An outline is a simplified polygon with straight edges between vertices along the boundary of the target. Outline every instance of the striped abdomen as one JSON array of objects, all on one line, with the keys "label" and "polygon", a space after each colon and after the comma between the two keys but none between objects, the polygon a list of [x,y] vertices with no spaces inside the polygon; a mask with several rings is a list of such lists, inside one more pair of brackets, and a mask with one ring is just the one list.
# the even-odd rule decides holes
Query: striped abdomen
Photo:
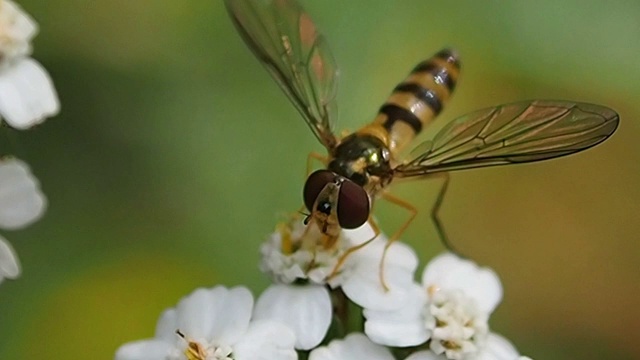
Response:
[{"label": "striped abdomen", "polygon": [[460,70],[460,63],[456,54],[451,50],[443,49],[430,58],[418,64],[404,81],[397,86],[380,110],[372,125],[382,126],[388,133],[388,145],[391,152],[396,154],[400,151],[426,126],[440,113],[445,102],[449,99],[455,86]]}]

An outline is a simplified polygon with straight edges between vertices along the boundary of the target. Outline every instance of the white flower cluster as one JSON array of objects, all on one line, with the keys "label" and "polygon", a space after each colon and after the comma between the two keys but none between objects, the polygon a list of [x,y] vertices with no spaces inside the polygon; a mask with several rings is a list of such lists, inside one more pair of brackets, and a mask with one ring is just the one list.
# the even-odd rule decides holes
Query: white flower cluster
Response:
[{"label": "white flower cluster", "polygon": [[[384,259],[384,272],[380,271],[387,239],[382,234],[369,244],[341,260],[348,249],[370,240],[376,234],[368,224],[356,230],[344,230],[337,242],[329,246],[319,232],[315,233],[300,223],[294,222],[280,227],[261,247],[262,261],[260,267],[274,282],[257,300],[255,306],[248,290],[241,288],[228,289],[220,287],[207,290],[199,289],[179,302],[177,307],[166,311],[159,320],[155,338],[126,344],[117,351],[115,360],[170,359],[194,360],[295,359],[302,352],[311,360],[395,360],[524,360],[509,341],[489,330],[488,318],[502,298],[502,289],[499,279],[493,271],[448,253],[436,257],[423,270],[421,283],[415,283],[414,276],[419,263],[414,252],[407,244],[395,242],[390,245]],[[349,322],[364,316],[363,332],[351,328]],[[336,334],[335,327],[344,329]]]},{"label": "white flower cluster", "polygon": [[[29,128],[44,121],[47,117],[55,115],[59,110],[59,103],[56,92],[49,76],[42,66],[30,57],[32,48],[30,42],[37,32],[37,23],[16,4],[9,0],[0,0],[0,117],[7,125],[20,130]],[[13,230],[23,228],[39,219],[46,209],[46,199],[39,188],[39,182],[31,173],[27,163],[3,154],[0,158],[0,229]],[[13,279],[20,275],[20,264],[10,244],[0,235],[0,282],[5,278]]]}]

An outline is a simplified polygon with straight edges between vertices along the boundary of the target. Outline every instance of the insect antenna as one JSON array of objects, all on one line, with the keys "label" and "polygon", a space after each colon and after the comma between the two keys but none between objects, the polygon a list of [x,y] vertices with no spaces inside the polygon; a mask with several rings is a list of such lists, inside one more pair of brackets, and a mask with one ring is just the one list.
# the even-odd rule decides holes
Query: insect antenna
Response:
[{"label": "insect antenna", "polygon": [[303,224],[307,226],[311,219],[311,213],[310,213],[303,211],[298,211],[298,213],[304,216]]}]

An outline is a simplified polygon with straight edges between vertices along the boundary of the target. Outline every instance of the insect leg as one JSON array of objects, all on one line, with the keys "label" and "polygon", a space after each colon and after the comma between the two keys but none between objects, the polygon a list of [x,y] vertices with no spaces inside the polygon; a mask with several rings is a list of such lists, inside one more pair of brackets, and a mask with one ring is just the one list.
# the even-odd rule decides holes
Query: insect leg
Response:
[{"label": "insect leg", "polygon": [[331,279],[336,276],[339,270],[345,262],[348,256],[354,252],[366,246],[376,239],[380,233],[379,227],[373,218],[370,215],[368,221],[374,232],[374,235],[368,240],[362,243],[352,247],[348,248],[342,256],[338,260],[332,271],[328,277],[327,276],[327,281]]},{"label": "insect leg", "polygon": [[414,219],[419,211],[413,205],[408,202],[397,197],[396,196],[386,192],[381,192],[381,198],[386,200],[393,204],[394,204],[403,208],[410,212],[410,217],[401,226],[389,239],[389,244],[387,244],[387,247],[398,239]]},{"label": "insect leg", "polygon": [[384,263],[388,249],[394,242],[398,240],[401,235],[415,218],[418,212],[417,208],[416,208],[411,204],[393,195],[386,192],[381,192],[381,198],[386,200],[409,211],[410,215],[403,225],[390,237],[388,241],[385,245],[382,257],[380,263],[379,272],[379,276],[383,287],[387,292],[388,288],[384,280]]},{"label": "insect leg", "polygon": [[325,156],[319,153],[315,152],[310,152],[307,157],[306,171],[305,178],[309,176],[311,174],[312,170],[312,165],[313,160],[315,160],[320,161],[325,167],[327,164],[329,159]]},{"label": "insect leg", "polygon": [[459,256],[465,258],[452,245],[446,233],[443,225],[439,217],[439,211],[448,187],[450,180],[450,176],[448,172],[441,173],[437,173],[432,175],[434,176],[442,177],[444,180],[434,204],[430,211],[430,215],[435,227],[439,237],[442,243],[447,250]]}]

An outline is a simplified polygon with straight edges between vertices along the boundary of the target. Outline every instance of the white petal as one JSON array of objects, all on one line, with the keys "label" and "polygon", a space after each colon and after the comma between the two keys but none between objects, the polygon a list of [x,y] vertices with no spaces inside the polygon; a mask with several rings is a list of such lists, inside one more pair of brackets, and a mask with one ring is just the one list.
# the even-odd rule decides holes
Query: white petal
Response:
[{"label": "white petal", "polygon": [[427,298],[425,291],[417,284],[413,286],[408,298],[409,299],[402,308],[391,311],[382,311],[366,309],[362,312],[366,319],[365,324],[365,332],[368,337],[376,343],[389,346],[412,346],[422,344],[429,338],[431,334],[426,328],[423,313],[426,304]]},{"label": "white petal", "polygon": [[244,334],[247,330],[251,317],[254,304],[253,296],[247,288],[243,287],[235,287],[230,289],[228,295],[221,304],[221,308],[214,320],[214,325],[212,337],[226,343],[232,344],[238,341]]},{"label": "white petal", "polygon": [[20,264],[18,260],[17,256],[11,246],[4,238],[0,236],[0,281],[4,278],[15,279],[20,275],[21,271]]},{"label": "white petal", "polygon": [[[342,232],[343,235],[352,246],[360,244],[366,241],[371,239],[375,234],[369,222],[367,222],[360,227],[355,229],[343,229]],[[379,238],[383,238],[382,234]]]},{"label": "white petal", "polygon": [[155,338],[170,343],[175,343],[175,340],[177,340],[177,335],[176,330],[178,330],[178,325],[177,314],[176,309],[172,308],[164,311],[161,315],[156,326]]},{"label": "white petal", "polygon": [[39,188],[39,182],[31,173],[27,164],[20,160],[13,158],[8,158],[0,161],[0,227],[7,229],[17,229],[29,225],[41,217],[44,212],[46,205],[46,199]]},{"label": "white petal", "polygon": [[394,360],[394,357],[388,349],[382,346],[375,344],[364,335],[359,333],[354,333],[349,335],[343,340],[333,340],[328,346],[316,348],[310,353],[309,360]]},{"label": "white petal", "polygon": [[357,262],[349,276],[344,278],[341,286],[347,297],[363,308],[378,310],[390,310],[402,307],[407,300],[407,295],[413,285],[414,273],[418,264],[418,260],[416,254],[408,245],[398,242],[391,245],[384,261],[384,280],[388,290],[382,286],[380,275],[381,258],[386,242],[376,240],[352,256],[357,257]]},{"label": "white petal", "polygon": [[433,287],[441,289],[454,290],[461,290],[468,296],[476,300],[479,308],[484,312],[491,313],[502,299],[503,290],[499,278],[492,269],[480,267],[471,261],[460,258],[450,253],[445,253],[431,260],[424,271],[422,279],[423,285],[427,288]]},{"label": "white petal", "polygon": [[115,356],[115,360],[155,360],[166,359],[171,355],[175,355],[175,350],[172,345],[160,340],[150,339],[146,340],[143,340],[132,342],[125,344],[118,349]]},{"label": "white petal", "polygon": [[48,117],[53,116],[59,112],[59,101],[53,84],[46,70],[36,61],[30,58],[24,58],[18,60],[0,72],[0,114],[10,126],[19,129],[26,129],[42,122]]},{"label": "white petal", "polygon": [[279,321],[288,326],[296,335],[296,349],[309,350],[318,345],[325,336],[331,321],[332,307],[328,291],[324,286],[308,285],[302,286],[277,284],[271,286],[258,298],[254,311],[254,319],[271,319]]},{"label": "white petal", "polygon": [[295,338],[293,331],[283,324],[278,322],[266,320],[259,320],[251,322],[247,331],[240,342],[234,346],[233,352],[235,360],[293,360],[297,359],[297,354],[294,348]]},{"label": "white petal", "polygon": [[430,351],[421,351],[414,353],[407,357],[405,360],[447,360],[447,357],[443,355],[437,355],[434,353]]},{"label": "white petal", "polygon": [[253,298],[251,294],[246,288],[240,287],[229,289],[222,286],[218,286],[210,289],[197,289],[190,295],[182,299],[176,307],[179,329],[193,339],[202,339],[213,340],[228,344],[232,344],[238,341],[245,332],[248,326],[253,305]]},{"label": "white petal", "polygon": [[495,333],[489,333],[485,346],[477,355],[475,360],[518,360],[519,354],[515,347],[505,338]]}]

